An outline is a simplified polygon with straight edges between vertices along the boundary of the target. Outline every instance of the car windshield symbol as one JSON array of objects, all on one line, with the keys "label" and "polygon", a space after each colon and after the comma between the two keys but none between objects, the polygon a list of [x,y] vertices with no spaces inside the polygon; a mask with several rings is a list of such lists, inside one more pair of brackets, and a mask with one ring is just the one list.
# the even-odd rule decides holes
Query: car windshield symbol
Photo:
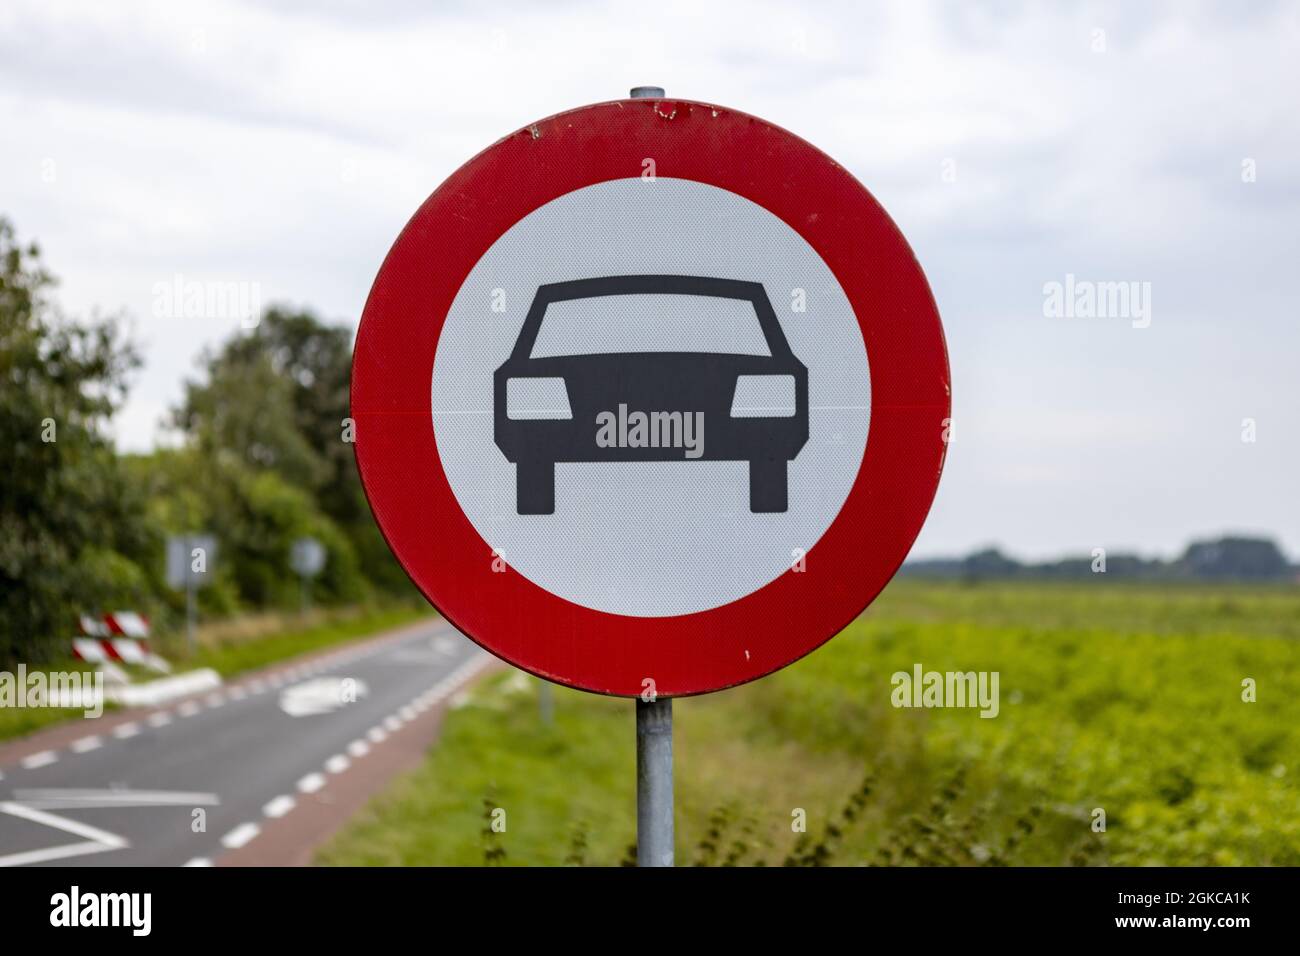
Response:
[{"label": "car windshield symbol", "polygon": [[[555,463],[689,461],[744,461],[749,463],[749,508],[754,513],[781,513],[788,509],[787,466],[808,440],[807,369],[792,353],[761,283],[719,278],[669,275],[630,275],[577,280],[539,286],[510,357],[494,373],[494,435],[497,446],[516,467],[517,513],[531,516],[555,512]],[[666,297],[696,297],[688,302],[699,307],[688,323],[696,332],[686,338],[706,345],[684,351],[650,350],[657,334],[682,329],[682,309],[669,310]],[[657,322],[653,313],[641,319],[645,329],[613,329],[616,323],[632,321],[615,302],[603,317],[598,309],[613,296],[634,296],[663,304],[661,316],[676,315],[678,322]],[[553,306],[553,317],[569,305],[582,305],[584,340],[564,336],[568,346],[539,340]],[[634,344],[622,351],[592,351],[609,337]],[[717,322],[717,317],[744,314],[742,323]]]}]

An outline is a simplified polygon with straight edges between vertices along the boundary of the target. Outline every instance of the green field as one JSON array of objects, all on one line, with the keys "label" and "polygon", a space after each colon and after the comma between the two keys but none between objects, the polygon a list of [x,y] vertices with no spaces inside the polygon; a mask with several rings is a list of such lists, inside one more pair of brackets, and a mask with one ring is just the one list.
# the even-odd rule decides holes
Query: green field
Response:
[{"label": "green field", "polygon": [[[1300,588],[1176,585],[935,583],[900,579],[860,620],[819,651],[774,676],[729,692],[675,702],[678,864],[1300,865]],[[634,838],[634,730],[632,702],[557,690],[555,724],[540,726],[535,680],[513,673],[492,677],[449,714],[442,739],[421,768],[398,781],[319,854],[324,864],[616,864],[627,861]],[[919,663],[927,670],[1000,672],[1000,715],[982,720],[974,710],[894,708],[890,675]],[[506,832],[491,832],[489,813],[504,809]],[[1242,701],[1245,678],[1256,681],[1256,702]],[[1105,810],[1105,832],[1094,832],[1095,810]],[[807,833],[792,832],[800,810],[807,818]]]}]

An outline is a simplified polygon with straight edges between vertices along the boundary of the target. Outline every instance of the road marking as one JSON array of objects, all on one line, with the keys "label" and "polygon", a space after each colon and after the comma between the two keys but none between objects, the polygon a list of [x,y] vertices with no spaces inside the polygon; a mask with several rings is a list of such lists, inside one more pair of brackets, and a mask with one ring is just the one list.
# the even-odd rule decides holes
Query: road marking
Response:
[{"label": "road marking", "polygon": [[231,700],[237,701],[245,699],[247,692],[241,687],[236,686],[230,688],[228,691],[228,695]]},{"label": "road marking", "polygon": [[279,708],[291,717],[314,716],[328,714],[340,709],[369,693],[365,682],[357,679],[334,677],[319,677],[295,684],[279,694]]},{"label": "road marking", "polygon": [[148,719],[149,726],[156,728],[166,726],[172,722],[172,718],[171,714],[165,711],[160,711],[151,715]]},{"label": "road marking", "polygon": [[406,721],[412,720],[416,715],[415,707],[409,704],[402,707],[398,712],[401,718]]},{"label": "road marking", "polygon": [[384,727],[391,732],[395,732],[402,727],[402,721],[395,716],[391,715],[384,720]]},{"label": "road marking", "polygon": [[129,722],[117,726],[113,731],[113,735],[119,739],[126,739],[137,735],[141,732],[138,723]]},{"label": "road marking", "polygon": [[307,794],[313,793],[321,789],[326,784],[326,779],[322,773],[312,773],[303,777],[297,784],[297,789],[301,792]]},{"label": "road marking", "polygon": [[121,836],[75,821],[13,802],[0,802],[0,812],[24,819],[85,838],[86,842],[70,844],[0,856],[0,867],[16,866],[124,848],[130,843]]},{"label": "road marking", "polygon": [[350,755],[355,758],[363,757],[368,753],[370,749],[369,745],[363,740],[356,740],[349,744],[347,750]]},{"label": "road marking", "polygon": [[222,845],[229,849],[238,849],[248,844],[261,832],[257,824],[249,822],[242,824],[229,832],[221,840]]},{"label": "road marking", "polygon": [[249,692],[256,694],[263,693],[266,689],[266,683],[260,679],[255,679],[250,682],[248,686]]},{"label": "road marking", "polygon": [[376,727],[367,732],[367,736],[370,741],[377,744],[382,742],[387,739],[387,734],[381,727]]},{"label": "road marking", "polygon": [[61,809],[90,808],[218,805],[220,801],[216,793],[134,790],[123,788],[97,789],[68,788],[17,789],[13,795],[16,802],[28,807],[40,809]]},{"label": "road marking", "polygon": [[21,760],[21,766],[26,769],[33,769],[49,765],[57,761],[58,757],[57,753],[51,750],[45,750],[29,755]]},{"label": "road marking", "polygon": [[71,752],[79,754],[84,753],[100,748],[103,742],[101,737],[97,735],[93,735],[87,737],[81,738],[73,742],[70,747]]},{"label": "road marking", "polygon": [[196,857],[183,864],[184,867],[212,867],[213,863],[210,859],[202,857]]},{"label": "road marking", "polygon": [[201,705],[196,701],[191,700],[183,703],[178,707],[177,712],[178,716],[183,718],[193,716],[201,711]]},{"label": "road marking", "polygon": [[350,765],[350,761],[348,757],[342,754],[336,754],[328,759],[325,763],[325,768],[328,772],[336,774],[345,771]]},{"label": "road marking", "polygon": [[216,708],[225,704],[225,699],[223,695],[219,693],[212,693],[205,700],[206,705],[211,708]]},{"label": "road marking", "polygon": [[280,795],[269,802],[263,807],[263,812],[267,817],[276,818],[282,817],[295,807],[295,799],[288,795]]}]

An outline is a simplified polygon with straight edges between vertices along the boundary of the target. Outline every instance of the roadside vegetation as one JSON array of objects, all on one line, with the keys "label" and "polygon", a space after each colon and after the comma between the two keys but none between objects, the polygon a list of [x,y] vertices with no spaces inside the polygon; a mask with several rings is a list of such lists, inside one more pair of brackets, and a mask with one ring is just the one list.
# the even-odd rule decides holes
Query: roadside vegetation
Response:
[{"label": "roadside vegetation", "polygon": [[[1300,589],[1290,586],[926,582],[896,580],[866,614],[823,648],[770,678],[730,691],[675,702],[678,863],[713,865],[1300,865]],[[448,715],[441,740],[421,768],[399,780],[320,853],[319,862],[334,865],[615,865],[632,860],[635,816],[633,708],[631,702],[556,689],[554,724],[540,723],[535,679],[513,672],[488,679]],[[894,708],[890,676],[920,663],[927,670],[1000,672],[1000,713],[986,720],[972,710]],[[505,810],[505,832],[492,830],[492,810]],[[1244,702],[1242,681],[1255,680],[1256,700]],[[1098,809],[1105,812],[1105,832],[1095,831]],[[796,832],[801,810],[807,832]]]},{"label": "roadside vegetation", "polygon": [[207,352],[166,423],[176,445],[144,455],[118,455],[108,429],[128,390],[141,354],[118,315],[82,320],[61,314],[51,297],[54,283],[35,244],[20,242],[8,222],[0,217],[0,442],[7,454],[0,490],[0,670],[11,670],[18,662],[48,666],[67,657],[79,615],[130,609],[147,615],[164,644],[183,627],[185,598],[165,581],[165,548],[168,535],[206,531],[217,538],[210,585],[197,592],[203,622],[298,607],[300,582],[289,566],[290,545],[298,537],[311,536],[323,543],[328,560],[307,594],[313,606],[330,608],[412,601],[416,594],[383,542],[368,509],[354,464],[348,406],[352,333],[345,327],[325,324],[306,312],[271,306],[254,330],[237,330],[218,348]]}]

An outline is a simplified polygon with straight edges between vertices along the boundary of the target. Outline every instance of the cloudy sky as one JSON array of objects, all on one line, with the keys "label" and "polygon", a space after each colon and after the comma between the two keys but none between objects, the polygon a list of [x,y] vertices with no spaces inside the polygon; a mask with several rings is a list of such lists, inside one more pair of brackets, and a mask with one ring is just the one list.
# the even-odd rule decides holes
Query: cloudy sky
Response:
[{"label": "cloudy sky", "polygon": [[[454,169],[490,142],[541,117],[647,84],[761,115],[822,147],[869,187],[908,236],[932,284],[946,328],[953,374],[955,434],[935,509],[913,553],[933,556],[996,542],[1018,556],[1038,557],[1102,547],[1171,555],[1190,537],[1228,531],[1269,532],[1300,558],[1300,84],[1300,4],[950,4],[776,3],[536,4],[281,2],[112,3],[8,0],[0,11],[0,212],[42,245],[66,311],[124,313],[147,358],[115,431],[123,449],[149,449],[202,348],[238,331],[239,321],[155,315],[156,287],[175,280],[254,283],[263,302],[288,301],[354,327],[381,259],[413,210]],[[1150,316],[1045,316],[1045,284],[1075,281],[1150,283]]]}]

